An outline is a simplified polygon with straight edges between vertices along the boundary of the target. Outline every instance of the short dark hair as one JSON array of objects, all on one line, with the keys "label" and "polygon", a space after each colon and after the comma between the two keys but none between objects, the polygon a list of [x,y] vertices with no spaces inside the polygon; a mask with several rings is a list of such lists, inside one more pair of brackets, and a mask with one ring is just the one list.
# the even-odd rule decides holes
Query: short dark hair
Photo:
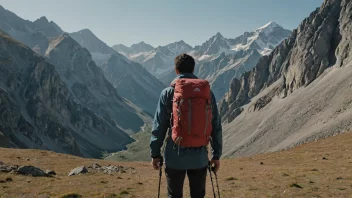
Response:
[{"label": "short dark hair", "polygon": [[193,73],[195,65],[195,61],[192,56],[184,53],[179,55],[174,59],[175,67],[180,73]]}]

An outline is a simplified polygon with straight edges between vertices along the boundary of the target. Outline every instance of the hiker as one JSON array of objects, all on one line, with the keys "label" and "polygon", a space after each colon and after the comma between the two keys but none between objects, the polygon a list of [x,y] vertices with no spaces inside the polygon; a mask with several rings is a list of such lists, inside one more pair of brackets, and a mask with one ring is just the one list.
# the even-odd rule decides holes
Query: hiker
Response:
[{"label": "hiker", "polygon": [[190,55],[182,54],[175,58],[175,70],[177,74],[177,78],[173,81],[171,86],[163,90],[159,99],[154,119],[150,145],[152,161],[152,165],[155,170],[161,170],[161,165],[163,159],[161,149],[165,141],[164,149],[165,171],[167,182],[168,198],[183,198],[183,187],[186,174],[189,180],[191,198],[201,198],[205,197],[206,189],[206,179],[209,162],[208,153],[208,142],[211,146],[212,156],[210,163],[215,173],[220,169],[220,159],[222,152],[222,131],[221,120],[219,116],[216,101],[214,94],[210,91],[210,87],[207,81],[198,79],[194,74],[195,61]]}]

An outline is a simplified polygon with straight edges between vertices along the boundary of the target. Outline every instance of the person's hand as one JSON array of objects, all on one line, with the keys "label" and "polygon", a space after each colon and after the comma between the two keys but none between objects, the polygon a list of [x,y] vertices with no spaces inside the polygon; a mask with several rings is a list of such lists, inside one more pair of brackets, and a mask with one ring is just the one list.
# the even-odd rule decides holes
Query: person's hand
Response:
[{"label": "person's hand", "polygon": [[158,170],[162,167],[160,167],[161,158],[153,158],[152,161],[152,163],[151,163],[154,169],[154,170]]},{"label": "person's hand", "polygon": [[211,160],[210,164],[211,166],[212,168],[213,166],[213,170],[215,173],[219,171],[220,167],[220,160]]}]

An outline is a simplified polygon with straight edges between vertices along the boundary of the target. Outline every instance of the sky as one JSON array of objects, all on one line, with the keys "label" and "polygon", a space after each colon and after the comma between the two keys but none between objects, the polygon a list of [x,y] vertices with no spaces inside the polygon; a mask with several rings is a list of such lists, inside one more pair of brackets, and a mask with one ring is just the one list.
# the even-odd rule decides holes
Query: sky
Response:
[{"label": "sky", "polygon": [[304,18],[308,17],[310,13],[322,4],[323,0],[179,0],[175,1],[167,0],[0,0],[0,3],[4,8],[13,12],[22,18],[33,21],[43,16],[47,17],[49,21],[53,21],[59,25],[65,32],[74,32],[88,28],[97,36],[106,43],[111,46],[117,44],[124,44],[128,46],[143,41],[155,47],[182,40],[193,46],[202,44],[212,36],[219,32],[226,38],[234,38],[242,34],[246,31],[251,31],[260,27],[271,21],[274,21],[284,27],[291,30],[297,28],[300,23]]}]

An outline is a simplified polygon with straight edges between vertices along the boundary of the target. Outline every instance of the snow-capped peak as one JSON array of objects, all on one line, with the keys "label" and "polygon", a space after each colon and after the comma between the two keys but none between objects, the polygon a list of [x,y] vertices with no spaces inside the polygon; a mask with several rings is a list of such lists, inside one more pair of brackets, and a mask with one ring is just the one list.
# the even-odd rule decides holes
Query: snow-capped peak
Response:
[{"label": "snow-capped peak", "polygon": [[275,22],[272,21],[259,28],[254,31],[256,32],[271,32],[276,28],[283,28]]},{"label": "snow-capped peak", "polygon": [[272,21],[257,29],[247,38],[247,42],[235,45],[232,49],[234,51],[243,50],[247,50],[254,47],[256,49],[257,49],[260,54],[264,55],[268,55],[272,51],[272,47],[276,46],[282,42],[291,32],[289,30],[285,30],[283,27]]}]

